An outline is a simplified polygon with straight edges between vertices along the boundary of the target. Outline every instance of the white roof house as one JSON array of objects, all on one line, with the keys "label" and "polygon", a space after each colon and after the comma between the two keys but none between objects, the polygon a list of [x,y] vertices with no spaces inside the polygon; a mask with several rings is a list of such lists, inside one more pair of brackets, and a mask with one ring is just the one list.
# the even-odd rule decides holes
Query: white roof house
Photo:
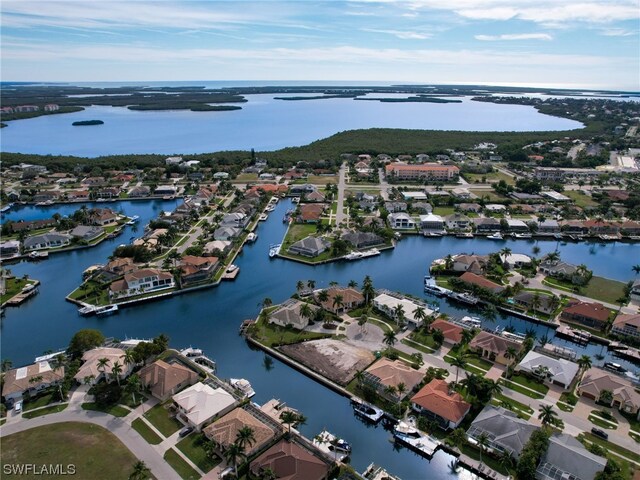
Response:
[{"label": "white roof house", "polygon": [[426,317],[434,313],[434,311],[423,305],[406,298],[400,298],[384,293],[382,293],[374,298],[374,307],[377,308],[393,318],[395,318],[395,310],[399,304],[402,306],[404,313],[404,320],[419,327],[424,322],[420,319],[416,319],[414,312],[418,306],[423,307]]},{"label": "white roof house", "polygon": [[579,371],[579,364],[563,359],[558,359],[550,357],[534,351],[529,351],[524,358],[516,368],[517,371],[525,371],[540,376],[553,383],[561,386],[565,389],[569,387]]},{"label": "white roof house", "polygon": [[210,386],[199,382],[177,394],[172,397],[173,401],[179,409],[179,417],[190,425],[199,430],[204,424],[218,415],[223,415],[230,411],[235,405],[236,401],[230,393],[221,388],[213,388]]},{"label": "white roof house", "polygon": [[513,253],[508,255],[501,254],[500,257],[501,261],[508,264],[509,268],[520,267],[530,264],[532,260],[530,257],[524,254]]}]

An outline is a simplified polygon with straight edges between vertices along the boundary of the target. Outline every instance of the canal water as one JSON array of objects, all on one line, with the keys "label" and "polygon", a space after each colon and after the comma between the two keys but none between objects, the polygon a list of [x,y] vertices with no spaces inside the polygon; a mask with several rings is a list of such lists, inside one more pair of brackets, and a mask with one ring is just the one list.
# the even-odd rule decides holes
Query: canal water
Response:
[{"label": "canal water", "polygon": [[[104,318],[78,316],[76,306],[63,299],[79,284],[82,272],[91,265],[104,262],[116,246],[142,234],[142,227],[162,210],[172,209],[174,201],[125,202],[106,205],[140,217],[139,232],[128,226],[121,236],[90,249],[51,255],[48,260],[37,263],[25,262],[8,266],[18,276],[26,274],[42,282],[39,294],[17,309],[8,309],[0,325],[2,336],[2,358],[11,359],[15,365],[27,364],[47,349],[65,348],[73,333],[82,328],[98,328],[107,336],[149,338],[162,333],[168,334],[174,347],[199,347],[218,362],[218,373],[222,378],[240,377],[249,379],[257,393],[254,399],[259,404],[275,397],[302,411],[309,421],[300,430],[310,438],[325,428],[353,444],[352,465],[361,472],[372,460],[404,479],[443,478],[456,477],[447,466],[452,457],[440,450],[430,462],[405,449],[395,449],[391,434],[381,426],[371,427],[356,419],[347,400],[278,361],[265,365],[265,353],[249,348],[237,331],[242,320],[257,316],[262,298],[270,297],[274,303],[283,301],[295,291],[296,281],[314,279],[318,288],[327,287],[332,280],[344,284],[353,279],[361,284],[364,275],[370,275],[375,287],[391,289],[434,300],[423,293],[423,278],[432,260],[459,252],[490,253],[506,245],[516,253],[530,254],[534,245],[539,245],[542,254],[558,249],[565,261],[587,264],[596,274],[623,281],[632,279],[631,266],[640,255],[640,245],[622,244],[559,244],[554,241],[535,242],[522,241],[493,242],[489,240],[444,238],[431,239],[415,236],[404,237],[395,249],[364,261],[332,263],[314,267],[268,257],[268,245],[281,242],[286,228],[281,219],[291,203],[287,200],[280,202],[267,221],[259,223],[257,242],[245,246],[235,262],[241,269],[235,282],[225,282],[217,287],[121,310],[118,315]],[[82,205],[44,207],[24,207],[8,213],[2,220],[49,218],[53,213],[70,214]],[[553,338],[553,332],[543,325],[536,325],[514,317],[500,315],[488,327],[513,325],[519,333],[533,327],[539,336],[546,334]],[[555,338],[554,342],[593,355],[608,353],[599,346],[592,345],[582,350],[576,345]],[[470,314],[468,310],[441,300],[441,310],[452,315]],[[631,364],[618,359],[617,362],[635,369]]]}]

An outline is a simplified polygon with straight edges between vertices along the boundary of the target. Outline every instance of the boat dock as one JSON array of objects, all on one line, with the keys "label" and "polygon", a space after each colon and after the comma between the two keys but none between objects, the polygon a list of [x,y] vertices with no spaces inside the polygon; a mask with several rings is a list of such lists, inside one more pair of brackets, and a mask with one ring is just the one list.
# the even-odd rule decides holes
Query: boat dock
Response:
[{"label": "boat dock", "polygon": [[328,456],[332,456],[337,461],[344,462],[349,456],[351,448],[348,443],[332,434],[326,430],[324,430],[312,439],[312,443],[313,445]]},{"label": "boat dock", "polygon": [[4,303],[3,306],[17,306],[21,304],[25,301],[38,293],[38,287],[40,283],[39,281],[35,281],[35,283],[28,284],[23,288],[21,292],[15,295]]},{"label": "boat dock", "polygon": [[221,278],[221,280],[235,280],[235,279],[238,275],[240,271],[239,267],[231,268],[235,266],[231,264],[223,274]]},{"label": "boat dock", "polygon": [[560,325],[556,330],[556,335],[568,338],[572,342],[580,344],[588,344],[591,338],[591,336],[588,332],[584,332],[580,330],[576,330],[566,325]]},{"label": "boat dock", "polygon": [[613,355],[616,356],[626,358],[636,362],[640,362],[640,350],[617,342],[611,342],[608,346],[608,350],[613,350]]},{"label": "boat dock", "polygon": [[426,457],[431,458],[435,452],[440,446],[440,442],[427,434],[419,430],[412,424],[401,421],[394,427],[394,439],[399,443]]},{"label": "boat dock", "polygon": [[508,480],[511,478],[503,475],[495,471],[489,467],[485,464],[478,461],[464,454],[460,454],[458,458],[459,465],[467,468],[473,473],[486,479],[503,480]]}]

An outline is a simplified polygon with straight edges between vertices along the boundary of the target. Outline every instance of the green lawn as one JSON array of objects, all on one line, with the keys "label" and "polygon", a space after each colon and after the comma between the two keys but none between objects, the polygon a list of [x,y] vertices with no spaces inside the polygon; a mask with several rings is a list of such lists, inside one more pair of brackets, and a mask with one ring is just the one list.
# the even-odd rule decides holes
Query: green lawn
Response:
[{"label": "green lawn", "polygon": [[326,338],[330,337],[331,335],[315,332],[301,331],[291,328],[286,328],[271,324],[266,324],[259,320],[252,329],[251,337],[263,344],[270,347],[276,345],[292,344],[307,340]]},{"label": "green lawn", "polygon": [[[489,467],[494,470],[504,475],[508,475],[507,470],[502,466],[498,460],[491,456],[485,451],[482,455],[482,462]],[[476,460],[480,460],[481,451],[477,448],[467,443],[460,448],[460,452]]]},{"label": "green lawn", "polygon": [[545,396],[549,389],[550,388],[541,382],[538,382],[522,374],[518,373],[514,373],[511,378],[511,381],[540,393]]},{"label": "green lawn", "polygon": [[532,416],[534,412],[533,408],[529,406],[515,400],[509,398],[505,396],[501,393],[495,393],[492,398],[492,402],[495,405],[502,405],[503,402],[507,402],[509,404],[513,406],[515,412],[519,414],[522,417],[528,420]]},{"label": "green lawn", "polygon": [[577,206],[584,208],[585,207],[597,206],[599,204],[591,198],[582,192],[575,190],[566,190],[562,193],[573,200]]},{"label": "green lawn", "polygon": [[559,401],[559,402],[555,403],[558,408],[559,409],[566,412],[572,412],[574,409],[574,407],[566,404]]},{"label": "green lawn", "polygon": [[544,398],[544,395],[539,394],[531,391],[523,387],[516,383],[509,382],[501,378],[499,382],[507,388],[523,394],[537,400]]},{"label": "green lawn", "polygon": [[132,427],[149,443],[154,445],[158,444],[162,442],[162,438],[155,433],[141,418],[136,418],[132,423]]},{"label": "green lawn", "polygon": [[601,419],[601,418],[595,415],[588,415],[588,420],[595,425],[602,428],[607,429],[613,430],[617,429],[617,426],[610,423]]},{"label": "green lawn", "polygon": [[433,214],[443,216],[450,215],[454,213],[455,211],[454,207],[444,206],[438,206],[433,209]]},{"label": "green lawn", "polygon": [[417,343],[413,341],[408,338],[403,338],[402,340],[401,338],[401,343],[417,350],[423,353],[430,354],[434,352],[434,350],[419,343]]},{"label": "green lawn", "polygon": [[590,433],[583,433],[578,436],[578,440],[585,439],[592,443],[596,443],[600,445],[607,450],[617,453],[636,462],[640,463],[640,454],[636,452],[633,452],[608,441],[595,436]]},{"label": "green lawn", "polygon": [[38,397],[34,397],[28,401],[25,400],[23,404],[23,411],[26,411],[45,406],[52,402],[57,401],[59,396],[56,390],[44,393]]},{"label": "green lawn", "polygon": [[254,182],[258,180],[258,174],[252,173],[242,173],[238,175],[237,175],[235,179],[231,182]]},{"label": "green lawn", "polygon": [[431,349],[432,350],[436,350],[440,347],[434,340],[432,334],[425,334],[421,331],[413,331],[409,336],[410,339]]},{"label": "green lawn", "polygon": [[175,470],[182,479],[187,480],[192,480],[199,479],[200,475],[187,463],[176,453],[174,449],[170,449],[165,452],[164,457],[165,461]]},{"label": "green lawn", "polygon": [[587,285],[574,290],[575,286],[569,283],[563,282],[553,278],[547,277],[544,279],[543,283],[566,290],[570,292],[574,291],[578,294],[609,303],[616,304],[617,299],[624,296],[625,283],[597,276],[593,276]]},{"label": "green lawn", "polygon": [[481,174],[465,173],[464,176],[466,180],[470,183],[481,183],[484,176],[485,178],[485,183],[496,183],[500,181],[500,180],[504,180],[507,184],[511,185],[515,184],[514,178],[499,171],[489,172],[490,173]]},{"label": "green lawn", "polygon": [[144,413],[145,418],[159,431],[167,438],[177,431],[183,426],[178,420],[170,416],[170,414],[163,404],[159,404]]},{"label": "green lawn", "polygon": [[22,417],[28,419],[46,415],[48,414],[61,412],[67,408],[68,404],[66,402],[65,404],[55,405],[41,408],[37,410],[33,410],[29,411],[23,413]]},{"label": "green lawn", "polygon": [[308,183],[318,185],[324,185],[332,183],[338,184],[338,175],[325,176],[309,175],[305,183]]},{"label": "green lawn", "polygon": [[31,281],[21,278],[13,277],[15,278],[7,278],[5,284],[6,289],[4,294],[1,295],[0,299],[0,303],[3,303],[22,291],[23,288],[29,283],[34,283]]},{"label": "green lawn", "polygon": [[201,440],[204,434],[196,433],[192,433],[177,443],[176,447],[196,465],[204,472],[208,472],[221,462],[221,458],[217,457],[213,458],[209,457],[203,447],[197,443]]},{"label": "green lawn", "polygon": [[118,417],[124,417],[128,415],[131,411],[119,405],[114,405],[109,407],[103,408],[99,407],[94,403],[84,403],[80,406],[85,410],[98,411],[106,413]]},{"label": "green lawn", "polygon": [[2,438],[1,458],[3,472],[6,464],[67,465],[75,465],[75,477],[80,479],[107,480],[128,478],[137,459],[124,445],[120,440],[107,430],[94,424],[74,422],[68,422],[37,427]]}]

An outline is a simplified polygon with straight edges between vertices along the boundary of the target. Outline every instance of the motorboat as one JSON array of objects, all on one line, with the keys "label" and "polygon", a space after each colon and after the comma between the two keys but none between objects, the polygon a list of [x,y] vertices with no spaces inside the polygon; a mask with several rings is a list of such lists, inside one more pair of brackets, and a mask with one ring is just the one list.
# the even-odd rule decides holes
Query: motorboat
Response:
[{"label": "motorboat", "polygon": [[462,317],[461,322],[465,323],[465,324],[480,328],[482,324],[480,319],[476,317],[469,316],[466,316]]},{"label": "motorboat", "polygon": [[451,292],[453,293],[449,294],[449,298],[465,303],[472,305],[476,305],[477,304],[479,300],[475,297],[468,293],[463,293]]},{"label": "motorboat", "polygon": [[239,268],[238,267],[238,266],[234,264],[232,264],[228,266],[226,270],[226,273],[232,273]]},{"label": "motorboat", "polygon": [[48,258],[49,254],[50,253],[46,252],[35,251],[28,254],[29,259],[34,260],[40,260]]},{"label": "motorboat", "polygon": [[490,235],[489,235],[485,238],[492,240],[504,240],[504,237],[499,233],[495,233]]},{"label": "motorboat", "polygon": [[354,398],[352,402],[355,414],[368,420],[376,424],[384,415],[384,411],[377,407],[370,404]]},{"label": "motorboat", "polygon": [[450,291],[446,289],[437,285],[435,279],[428,275],[424,277],[424,291],[433,295],[440,297],[444,296]]},{"label": "motorboat", "polygon": [[336,460],[343,461],[350,455],[352,448],[350,444],[343,439],[337,437],[326,430],[324,430],[312,440],[313,445],[326,454],[334,456]]},{"label": "motorboat", "polygon": [[272,258],[278,255],[279,252],[281,247],[281,244],[273,244],[275,245],[271,245],[269,249],[269,257]]},{"label": "motorboat", "polygon": [[107,305],[105,306],[96,307],[95,310],[95,314],[98,316],[106,316],[114,314],[118,312],[118,305]]},{"label": "motorboat", "polygon": [[349,260],[350,261],[359,259],[363,257],[363,256],[362,252],[357,251],[353,251],[343,257],[345,260]]},{"label": "motorboat", "polygon": [[433,439],[419,430],[414,426],[404,421],[400,421],[395,425],[393,435],[395,440],[424,455],[428,457],[431,457],[439,446],[439,442]]},{"label": "motorboat", "polygon": [[87,316],[91,315],[95,313],[96,307],[92,305],[86,305],[78,310],[78,313],[83,316]]},{"label": "motorboat", "polygon": [[255,392],[252,387],[249,381],[245,379],[238,379],[230,378],[230,384],[235,388],[242,392],[246,398],[250,398],[254,396]]},{"label": "motorboat", "polygon": [[259,216],[259,221],[266,221],[268,218],[268,214],[264,213]]},{"label": "motorboat", "polygon": [[514,233],[513,236],[514,238],[519,239],[529,239],[533,238],[533,235],[529,233]]},{"label": "motorboat", "polygon": [[469,232],[465,232],[467,233],[460,233],[456,234],[456,238],[472,238],[474,237],[473,233]]},{"label": "motorboat", "polygon": [[255,232],[251,232],[247,235],[246,240],[248,242],[255,242],[257,238],[257,234],[253,233]]},{"label": "motorboat", "polygon": [[203,355],[203,351],[201,349],[189,347],[180,351],[181,354],[187,357],[196,357],[201,356]]},{"label": "motorboat", "polygon": [[276,205],[270,204],[270,205],[266,207],[265,211],[268,212],[272,212],[276,209]]}]

